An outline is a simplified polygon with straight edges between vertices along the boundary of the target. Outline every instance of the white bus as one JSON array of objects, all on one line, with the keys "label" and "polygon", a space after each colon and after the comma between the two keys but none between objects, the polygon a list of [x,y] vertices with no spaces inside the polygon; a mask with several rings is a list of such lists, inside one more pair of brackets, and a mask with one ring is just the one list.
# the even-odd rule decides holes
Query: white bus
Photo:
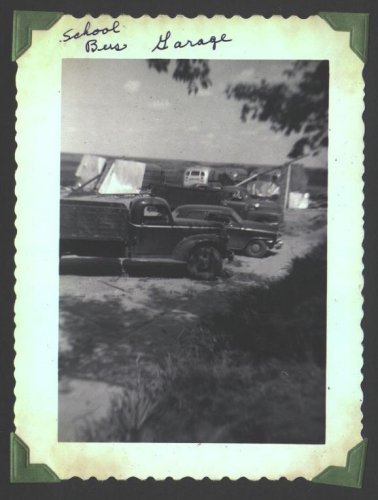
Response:
[{"label": "white bus", "polygon": [[214,169],[210,167],[198,165],[196,166],[187,168],[184,173],[184,184],[183,182],[184,187],[195,186],[207,185],[215,180]]}]

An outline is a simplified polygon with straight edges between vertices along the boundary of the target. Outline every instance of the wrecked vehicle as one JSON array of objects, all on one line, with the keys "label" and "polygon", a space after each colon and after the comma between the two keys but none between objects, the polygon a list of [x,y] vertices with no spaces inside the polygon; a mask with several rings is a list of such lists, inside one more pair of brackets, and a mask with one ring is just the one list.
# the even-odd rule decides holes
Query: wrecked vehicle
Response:
[{"label": "wrecked vehicle", "polygon": [[267,200],[252,196],[244,187],[229,186],[225,186],[218,188],[213,188],[209,186],[196,187],[185,187],[167,184],[159,184],[152,187],[152,194],[163,198],[167,200],[172,210],[183,204],[197,204],[220,205],[226,206],[233,209],[244,219],[278,225],[283,221],[283,208],[275,201]]},{"label": "wrecked vehicle", "polygon": [[223,223],[227,230],[229,236],[228,247],[231,251],[239,252],[251,257],[261,258],[268,254],[269,250],[282,248],[282,243],[281,236],[277,229],[268,224],[250,221],[242,219],[237,212],[230,208],[221,206],[205,205],[185,205],[176,208],[173,213],[174,218],[186,219],[186,218],[210,221],[215,221]]},{"label": "wrecked vehicle", "polygon": [[189,219],[183,220],[173,218],[167,202],[161,198],[136,196],[132,198],[97,195],[67,196],[61,199],[60,214],[60,257],[68,255],[124,258],[125,263],[133,261],[146,262],[167,262],[185,264],[190,277],[198,279],[213,279],[221,273],[224,258],[231,256],[227,246],[228,236],[221,223]]},{"label": "wrecked vehicle", "polygon": [[148,192],[154,184],[162,183],[164,179],[164,175],[160,166],[150,163],[148,163],[110,156],[104,157],[96,155],[89,155],[87,154],[82,156],[81,160],[75,172],[75,185],[70,188],[65,188],[62,194],[67,196],[76,195],[86,195],[90,193],[102,195],[135,195]]}]

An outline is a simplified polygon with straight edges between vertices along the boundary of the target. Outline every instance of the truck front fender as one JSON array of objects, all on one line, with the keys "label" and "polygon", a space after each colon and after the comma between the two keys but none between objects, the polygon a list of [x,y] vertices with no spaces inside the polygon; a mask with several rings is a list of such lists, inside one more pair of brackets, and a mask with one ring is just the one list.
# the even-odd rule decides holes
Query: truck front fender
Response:
[{"label": "truck front fender", "polygon": [[173,251],[173,257],[178,260],[186,261],[188,256],[193,249],[198,246],[212,246],[218,250],[223,258],[228,257],[227,245],[226,238],[213,234],[200,234],[198,235],[194,235],[187,237],[180,241],[176,246]]}]

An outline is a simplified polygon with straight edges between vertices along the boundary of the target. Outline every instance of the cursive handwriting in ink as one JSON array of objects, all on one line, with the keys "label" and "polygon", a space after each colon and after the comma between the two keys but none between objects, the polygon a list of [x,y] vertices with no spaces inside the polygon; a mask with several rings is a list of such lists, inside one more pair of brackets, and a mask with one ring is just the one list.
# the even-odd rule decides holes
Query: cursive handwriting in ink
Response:
[{"label": "cursive handwriting in ink", "polygon": [[89,20],[85,25],[84,29],[75,33],[73,29],[66,30],[63,34],[63,42],[67,42],[71,40],[75,40],[79,39],[83,37],[92,37],[92,38],[85,43],[85,51],[88,53],[93,53],[99,51],[107,51],[111,50],[119,52],[124,50],[128,47],[126,43],[105,43],[101,44],[94,37],[97,37],[99,35],[106,35],[110,33],[119,34],[120,30],[118,29],[120,24],[118,21],[114,21],[111,27],[97,28],[92,28]]},{"label": "cursive handwriting in ink", "polygon": [[[174,49],[179,49],[187,47],[204,46],[210,44],[212,49],[215,51],[219,43],[226,42],[231,42],[233,39],[226,39],[227,36],[224,32],[218,39],[215,35],[210,36],[208,40],[201,38],[195,41],[189,39],[184,42],[177,40],[173,45]],[[156,50],[165,50],[169,48],[168,41],[171,36],[171,32],[167,31],[165,35],[166,36],[160,35],[158,42],[152,50],[153,53]]]},{"label": "cursive handwriting in ink", "polygon": [[114,21],[111,28],[103,27],[105,28],[98,28],[91,30],[91,25],[89,21],[85,25],[83,32],[78,32],[71,34],[73,29],[69,29],[63,33],[63,42],[67,42],[73,39],[78,39],[84,36],[96,36],[100,34],[105,35],[109,33],[120,33],[120,30],[117,29],[120,23],[118,21]]},{"label": "cursive handwriting in ink", "polygon": [[122,51],[126,49],[127,48],[127,44],[121,44],[121,45],[117,43],[115,45],[111,44],[103,44],[102,46],[98,46],[97,41],[94,39],[87,41],[85,45],[85,49],[87,53],[92,52],[112,50],[118,51]]}]

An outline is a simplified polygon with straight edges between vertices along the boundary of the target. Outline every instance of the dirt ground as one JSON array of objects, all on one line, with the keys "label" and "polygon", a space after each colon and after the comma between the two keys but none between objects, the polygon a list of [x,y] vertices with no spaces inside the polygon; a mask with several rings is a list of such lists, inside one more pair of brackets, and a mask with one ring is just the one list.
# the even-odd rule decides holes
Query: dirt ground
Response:
[{"label": "dirt ground", "polygon": [[83,425],[103,418],[108,410],[112,396],[122,389],[126,379],[134,376],[135,366],[140,358],[152,364],[166,355],[172,338],[182,335],[190,328],[199,324],[202,319],[225,309],[231,296],[243,287],[264,286],[288,273],[293,259],[308,254],[313,247],[326,240],[326,210],[322,209],[288,211],[282,231],[284,246],[261,260],[237,255],[232,263],[225,263],[223,276],[212,282],[201,282],[190,280],[181,269],[165,266],[131,267],[124,271],[118,259],[107,259],[66,257],[61,263],[60,290],[60,325],[59,422],[59,439],[63,441],[80,441]]}]

